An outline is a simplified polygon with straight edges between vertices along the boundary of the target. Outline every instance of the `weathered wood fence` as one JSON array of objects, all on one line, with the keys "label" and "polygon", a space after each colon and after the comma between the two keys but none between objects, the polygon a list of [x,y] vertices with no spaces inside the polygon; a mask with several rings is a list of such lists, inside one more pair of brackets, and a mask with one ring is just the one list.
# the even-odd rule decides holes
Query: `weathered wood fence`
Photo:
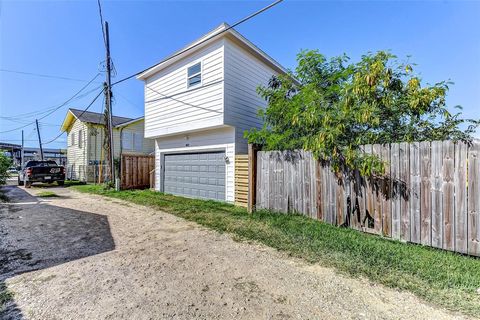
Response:
[{"label": "weathered wood fence", "polygon": [[381,177],[363,177],[357,172],[343,172],[336,175],[327,164],[316,161],[309,152],[301,151],[296,152],[258,151],[256,159],[256,207],[270,209],[282,212],[298,212],[334,225],[347,227],[396,239],[468,254],[480,257],[480,141],[475,141],[471,146],[460,142],[446,141],[400,143],[385,145],[364,145],[365,152],[376,154],[387,163],[386,175]]},{"label": "weathered wood fence", "polygon": [[122,155],[121,160],[121,189],[142,189],[149,188],[151,185],[150,178],[151,180],[151,173],[154,168],[154,156],[146,155]]}]

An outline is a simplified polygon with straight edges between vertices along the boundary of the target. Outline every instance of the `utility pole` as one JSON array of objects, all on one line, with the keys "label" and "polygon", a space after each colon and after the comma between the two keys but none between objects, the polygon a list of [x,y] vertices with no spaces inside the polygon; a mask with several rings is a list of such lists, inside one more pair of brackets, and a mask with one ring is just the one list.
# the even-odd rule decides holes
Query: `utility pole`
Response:
[{"label": "utility pole", "polygon": [[21,169],[23,169],[24,165],[24,130],[22,130],[22,138],[21,155]]},{"label": "utility pole", "polygon": [[111,83],[111,61],[110,54],[109,31],[108,22],[105,21],[105,34],[106,56],[106,88],[105,93],[106,105],[108,113],[108,117],[109,141],[109,153],[110,171],[111,183],[116,183],[115,179],[114,156],[113,130],[112,100]]},{"label": "utility pole", "polygon": [[38,121],[36,118],[36,125],[38,137],[40,149],[41,157],[42,162],[44,159],[43,149],[42,147],[41,136],[40,134]]}]

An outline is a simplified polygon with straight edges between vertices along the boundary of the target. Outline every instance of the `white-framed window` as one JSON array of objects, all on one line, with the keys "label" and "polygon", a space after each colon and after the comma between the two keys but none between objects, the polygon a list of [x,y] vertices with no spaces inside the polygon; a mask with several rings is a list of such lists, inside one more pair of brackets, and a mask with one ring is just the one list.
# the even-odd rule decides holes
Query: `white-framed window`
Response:
[{"label": "white-framed window", "polygon": [[142,152],[143,148],[143,135],[140,133],[134,133],[134,147],[135,151],[140,152]]},{"label": "white-framed window", "polygon": [[83,147],[83,130],[79,130],[78,141],[78,147],[81,148]]},{"label": "white-framed window", "polygon": [[141,133],[128,131],[122,131],[122,149],[127,151],[131,151],[142,152],[143,150],[143,136]]},{"label": "white-framed window", "polygon": [[132,132],[128,131],[122,131],[122,148],[125,150],[132,150],[133,148],[133,141]]},{"label": "white-framed window", "polygon": [[194,86],[200,85],[202,80],[201,75],[201,62],[199,62],[187,68],[187,88]]},{"label": "white-framed window", "polygon": [[75,145],[75,134],[73,131],[71,134],[70,145],[73,146]]}]

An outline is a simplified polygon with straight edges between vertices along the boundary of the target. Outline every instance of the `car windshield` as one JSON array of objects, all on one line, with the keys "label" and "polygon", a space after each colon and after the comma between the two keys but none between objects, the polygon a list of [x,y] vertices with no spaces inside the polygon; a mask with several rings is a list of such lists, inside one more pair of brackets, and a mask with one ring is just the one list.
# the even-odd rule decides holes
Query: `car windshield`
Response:
[{"label": "car windshield", "polygon": [[55,161],[51,160],[47,161],[31,161],[27,162],[26,167],[30,167],[39,166],[46,167],[57,166],[57,164]]}]

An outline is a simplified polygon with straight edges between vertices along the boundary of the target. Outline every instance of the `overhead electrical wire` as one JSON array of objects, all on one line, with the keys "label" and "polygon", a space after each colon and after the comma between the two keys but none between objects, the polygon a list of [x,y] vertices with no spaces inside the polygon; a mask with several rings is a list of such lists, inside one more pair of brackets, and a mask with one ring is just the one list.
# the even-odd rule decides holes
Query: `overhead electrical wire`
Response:
[{"label": "overhead electrical wire", "polygon": [[[89,109],[100,96],[103,92],[103,90],[101,90],[89,104],[82,112],[78,117],[79,118]],[[60,132],[60,134],[56,136],[56,137],[52,139],[47,142],[41,144],[44,145],[49,144],[55,141],[64,134],[64,132]]]},{"label": "overhead electrical wire", "polygon": [[141,71],[121,79],[113,83],[112,82],[112,86],[121,83],[134,77],[146,71],[170,60],[193,49],[210,40],[217,37],[222,34],[235,27],[243,23],[260,14],[269,9],[282,2],[284,0],[277,0],[269,5],[253,13],[231,25],[228,27],[193,45],[172,55],[158,63]]},{"label": "overhead electrical wire", "polygon": [[208,108],[202,107],[195,105],[183,101],[172,97],[173,96],[168,96],[146,85],[146,88],[160,95],[164,98],[173,100],[185,105],[196,108],[211,112],[219,113],[223,113],[220,111],[216,110],[212,110]]},{"label": "overhead electrical wire", "polygon": [[51,75],[43,74],[28,72],[20,71],[16,70],[6,69],[1,68],[0,71],[3,72],[19,74],[25,75],[29,75],[39,77],[47,78],[64,80],[71,81],[83,82],[87,82],[90,80],[79,79],[67,77]]},{"label": "overhead electrical wire", "polygon": [[[55,107],[48,107],[48,108],[30,112],[19,114],[12,116],[0,116],[0,119],[4,119],[9,120],[11,119],[18,120],[18,118],[23,118],[31,116],[40,116],[44,114],[49,112],[57,107],[58,106],[53,106]],[[73,99],[69,102],[80,99],[99,89],[104,86],[103,85],[103,84],[91,89],[87,91],[80,95],[78,95]]]},{"label": "overhead electrical wire", "polygon": [[101,26],[102,34],[103,39],[105,47],[107,47],[106,36],[105,30],[104,27],[104,22],[100,0],[97,0],[99,14]]},{"label": "overhead electrical wire", "polygon": [[[217,33],[216,33],[205,39],[191,46],[172,55],[158,63],[141,71],[112,83],[112,86],[121,83],[134,77],[146,71],[189,51],[212,39],[217,37],[231,29],[232,29],[282,2],[284,0],[277,0],[267,6],[253,13],[231,25]],[[38,114],[47,113],[38,119],[43,119],[62,107],[74,99],[89,85],[99,76],[99,73],[83,87],[72,97],[60,105],[49,109]],[[97,0],[104,44],[106,45],[106,40],[103,19],[102,10],[100,0]],[[36,122],[32,122],[23,126],[13,129],[2,131],[0,133],[5,133],[15,131],[26,127],[35,123]],[[103,89],[82,113],[86,112],[90,107],[98,98],[103,91]],[[216,111],[189,104],[182,101],[178,101],[191,106],[209,111],[216,112]],[[147,86],[147,88],[167,98],[177,100],[173,98],[165,95]],[[53,139],[43,144],[47,144],[52,142],[59,138],[63,133],[63,132]],[[11,70],[1,69],[1,71],[10,72],[14,72]],[[64,77],[55,77],[59,79]],[[78,79],[74,79],[77,81],[82,81]],[[6,119],[10,117],[2,117]],[[25,115],[33,113],[26,113]],[[47,76],[46,74],[41,76]],[[72,77],[70,80],[74,80]]]},{"label": "overhead electrical wire", "polygon": [[[61,104],[57,106],[52,108],[49,112],[42,116],[37,119],[41,120],[45,118],[64,106],[70,102],[75,98],[93,82],[100,74],[97,73],[94,78],[93,78],[85,85],[70,98]],[[2,131],[0,133],[4,133],[16,131],[20,129],[22,129],[31,125],[35,123],[35,121],[34,121],[27,124],[13,129]]]}]

